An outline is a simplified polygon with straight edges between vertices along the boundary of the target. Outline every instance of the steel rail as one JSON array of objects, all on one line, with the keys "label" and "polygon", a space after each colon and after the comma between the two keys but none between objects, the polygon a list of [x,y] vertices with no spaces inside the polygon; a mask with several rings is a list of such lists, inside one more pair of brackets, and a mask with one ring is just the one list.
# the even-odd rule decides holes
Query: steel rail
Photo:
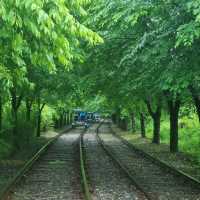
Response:
[{"label": "steel rail", "polygon": [[82,133],[80,137],[79,147],[80,151],[80,168],[82,180],[82,188],[83,186],[85,200],[92,200],[92,199],[90,191],[87,177],[85,167],[85,163],[84,150],[83,137],[84,133]]},{"label": "steel rail", "polygon": [[[117,159],[115,155],[108,149],[110,148],[107,148],[105,144],[99,135],[99,130],[98,130],[96,134],[97,138],[97,139],[99,143],[102,147],[106,153],[120,168],[127,176],[133,183],[140,192],[145,196],[147,200],[152,200],[152,199],[149,194],[145,191],[143,189],[137,182],[133,176],[129,171],[125,165]],[[97,128],[99,129],[102,124],[103,124],[103,123]]]},{"label": "steel rail", "polygon": [[178,169],[170,165],[164,161],[163,161],[158,158],[156,158],[148,153],[136,147],[125,139],[118,135],[116,133],[112,128],[110,125],[111,132],[114,136],[118,138],[120,141],[126,145],[131,149],[138,154],[139,154],[148,159],[155,164],[161,167],[165,170],[172,173],[176,176],[182,177],[183,178],[187,181],[194,185],[199,189],[200,189],[200,181],[186,173],[181,170]]},{"label": "steel rail", "polygon": [[25,164],[17,173],[5,186],[0,192],[0,200],[5,200],[10,191],[18,181],[22,179],[26,172],[30,170],[35,163],[35,162],[39,160],[39,159],[48,149],[63,133],[69,132],[72,128],[71,127],[64,130],[60,131],[58,135],[49,140],[46,144],[41,147],[39,151],[37,151],[37,152],[32,158],[28,160]]}]

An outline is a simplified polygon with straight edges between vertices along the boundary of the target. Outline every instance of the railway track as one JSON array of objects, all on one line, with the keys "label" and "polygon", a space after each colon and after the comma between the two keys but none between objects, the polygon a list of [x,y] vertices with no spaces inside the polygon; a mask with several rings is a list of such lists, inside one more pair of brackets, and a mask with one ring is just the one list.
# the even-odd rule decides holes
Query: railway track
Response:
[{"label": "railway track", "polygon": [[4,194],[1,199],[6,200],[62,200],[66,199],[73,200],[82,200],[84,197],[81,184],[80,166],[79,143],[80,139],[83,129],[76,129],[70,131],[66,134],[64,134],[57,138],[51,145],[49,144],[48,148],[42,155],[36,156],[38,158],[33,159],[30,165],[26,165],[27,169],[24,169],[23,173],[17,178],[19,180],[12,180],[15,182],[9,184],[11,185],[7,188],[6,195]]},{"label": "railway track", "polygon": [[129,175],[135,182],[142,191],[146,194],[148,199],[153,200],[200,200],[200,184],[186,175],[180,173],[176,173],[171,169],[163,163],[161,164],[152,158],[145,154],[140,152],[126,144],[123,140],[116,136],[112,134],[109,124],[104,123],[99,129],[98,137],[105,149],[113,158]]},{"label": "railway track", "polygon": [[145,200],[146,198],[144,194],[136,187],[132,181],[126,174],[112,159],[105,151],[99,142],[96,133],[96,128],[97,127],[93,126],[84,134],[83,139],[84,149],[85,165],[88,177],[89,177],[91,195],[92,199],[97,200]]},{"label": "railway track", "polygon": [[[173,173],[172,170],[156,161],[133,148],[120,138],[112,134],[109,124],[103,123],[100,128],[94,125],[83,135],[84,129],[77,129],[70,131],[51,141],[46,145],[28,162],[24,168],[14,180],[0,198],[3,200],[61,200],[67,199],[73,200],[80,200],[84,199],[89,200],[163,200],[200,200],[200,185],[189,177],[184,177],[184,174]],[[96,134],[96,128],[100,133]]]}]

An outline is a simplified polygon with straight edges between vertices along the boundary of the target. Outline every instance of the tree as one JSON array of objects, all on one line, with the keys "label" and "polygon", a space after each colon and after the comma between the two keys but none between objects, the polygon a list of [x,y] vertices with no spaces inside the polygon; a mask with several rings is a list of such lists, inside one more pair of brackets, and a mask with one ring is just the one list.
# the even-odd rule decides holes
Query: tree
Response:
[{"label": "tree", "polygon": [[[30,120],[31,107],[36,99],[38,107],[38,128],[42,110],[44,106],[40,105],[42,100],[43,90],[45,86],[41,86],[39,80],[41,82],[53,73],[56,74],[58,68],[63,67],[67,70],[64,72],[68,74],[68,70],[73,67],[73,61],[80,62],[82,61],[84,56],[82,43],[92,45],[102,42],[102,39],[94,32],[81,23],[82,19],[86,14],[84,6],[88,5],[89,1],[76,0],[72,2],[62,1],[57,0],[53,1],[45,1],[40,0],[36,1],[32,0],[25,1],[9,0],[2,0],[0,8],[0,22],[1,20],[0,35],[0,66],[9,74],[11,83],[9,89],[12,103],[13,131],[15,148],[18,148],[17,140],[18,118],[18,111],[23,101],[26,100],[27,114],[27,121]],[[45,75],[42,74],[38,75],[37,72],[41,73],[45,70]]]},{"label": "tree", "polygon": [[10,72],[6,70],[5,67],[4,67],[0,65],[0,132],[2,131],[2,127],[3,115],[3,107],[5,99],[5,98],[9,96],[9,88],[12,83],[11,82],[11,78],[9,73]]},{"label": "tree", "polygon": [[[140,99],[146,102],[148,111],[154,122],[154,133],[153,142],[159,143],[160,127],[161,109],[163,105],[167,104],[170,115],[170,148],[172,152],[178,151],[178,118],[181,100],[183,104],[187,99],[187,91],[189,86],[195,84],[192,80],[197,72],[196,67],[199,59],[195,59],[195,67],[188,67],[194,57],[196,48],[191,50],[180,46],[185,40],[184,34],[186,33],[188,37],[185,43],[191,38],[187,31],[187,26],[183,25],[186,22],[191,20],[195,23],[191,16],[191,12],[200,7],[191,0],[190,2],[177,0],[178,1],[116,1],[99,0],[96,4],[91,7],[91,13],[95,16],[91,21],[94,27],[105,39],[105,44],[92,54],[92,63],[97,66],[101,66],[100,72],[95,71],[101,76],[106,88],[101,87],[102,93],[111,94],[110,97],[114,102],[117,96],[119,100],[118,107],[124,99],[123,95],[130,97],[132,93]],[[105,76],[105,71],[110,75],[109,80],[113,84],[106,84]],[[104,61],[99,64],[98,60]],[[189,12],[186,10],[189,6]],[[193,92],[193,98],[196,93]]]}]

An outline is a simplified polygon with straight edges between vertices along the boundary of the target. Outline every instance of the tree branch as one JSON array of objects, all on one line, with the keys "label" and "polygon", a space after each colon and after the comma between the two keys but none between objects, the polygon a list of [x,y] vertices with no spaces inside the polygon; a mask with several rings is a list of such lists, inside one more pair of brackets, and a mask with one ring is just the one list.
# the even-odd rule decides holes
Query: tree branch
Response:
[{"label": "tree branch", "polygon": [[40,111],[41,113],[44,108],[46,104],[47,103],[43,103],[40,109]]},{"label": "tree branch", "polygon": [[145,102],[147,106],[148,111],[153,118],[155,114],[152,109],[151,104],[149,100],[145,100]]}]

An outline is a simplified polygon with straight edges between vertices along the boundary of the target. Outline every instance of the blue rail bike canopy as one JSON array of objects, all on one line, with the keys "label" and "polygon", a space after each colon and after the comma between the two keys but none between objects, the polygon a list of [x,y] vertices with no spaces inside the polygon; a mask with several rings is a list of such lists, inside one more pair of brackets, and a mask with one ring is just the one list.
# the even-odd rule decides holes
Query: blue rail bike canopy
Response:
[{"label": "blue rail bike canopy", "polygon": [[86,117],[87,113],[82,111],[82,113],[81,111],[79,115],[80,119],[79,117],[80,121],[85,121],[86,119]]}]

